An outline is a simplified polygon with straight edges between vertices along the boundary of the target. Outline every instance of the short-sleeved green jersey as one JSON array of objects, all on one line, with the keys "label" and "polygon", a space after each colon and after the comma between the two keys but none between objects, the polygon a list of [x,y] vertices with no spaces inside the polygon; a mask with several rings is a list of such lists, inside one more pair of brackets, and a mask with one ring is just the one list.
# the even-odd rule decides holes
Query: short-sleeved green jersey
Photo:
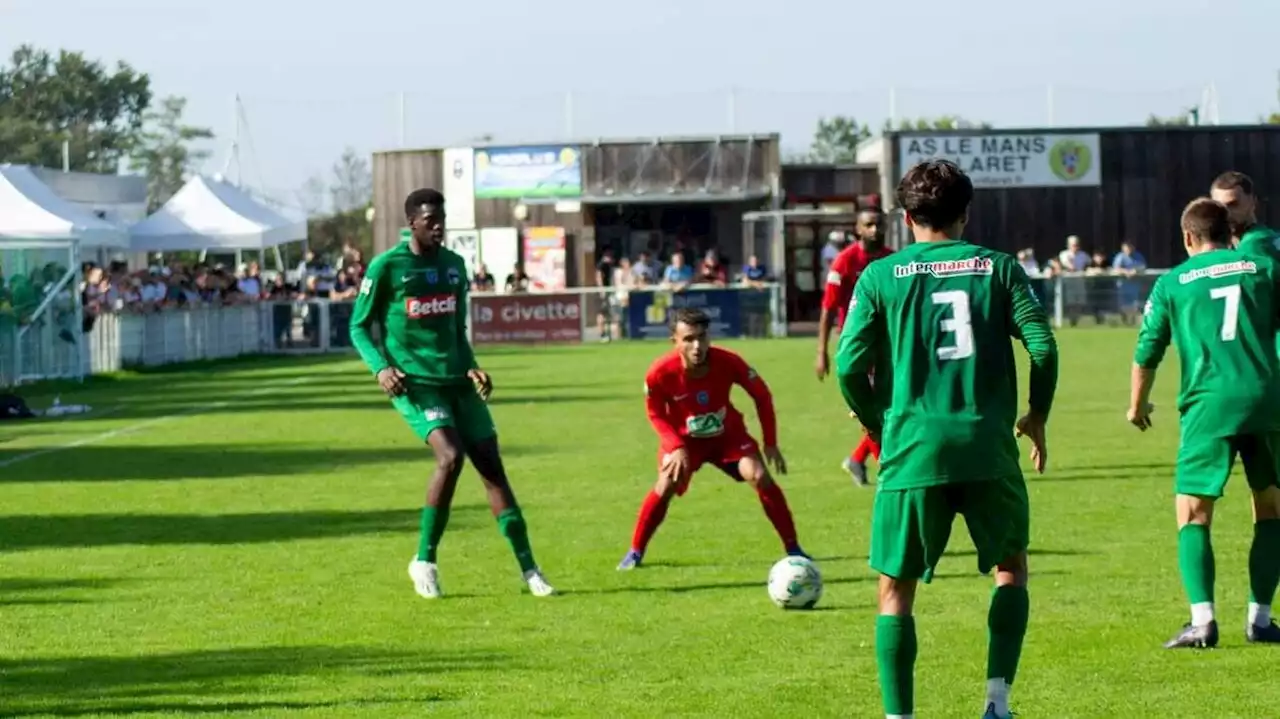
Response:
[{"label": "short-sleeved green jersey", "polygon": [[[468,280],[464,262],[460,255],[440,246],[432,256],[414,254],[407,241],[377,256],[370,262],[356,299],[350,326],[351,341],[364,361],[375,374],[390,366],[400,369],[411,383],[427,385],[450,385],[467,383],[467,371],[476,367],[473,351],[467,337],[466,317]],[[383,341],[380,348],[368,331],[375,323],[383,326]]]},{"label": "short-sleeved green jersey", "polygon": [[1280,233],[1261,225],[1255,225],[1243,233],[1237,246],[1238,250],[1246,255],[1267,257],[1273,260],[1280,260]]},{"label": "short-sleeved green jersey", "polygon": [[1280,362],[1276,356],[1274,335],[1280,323],[1280,295],[1277,291],[1277,266],[1269,259],[1232,249],[1215,249],[1193,256],[1156,281],[1145,309],[1134,358],[1136,365],[1153,370],[1160,364],[1170,343],[1176,347],[1182,367],[1178,408],[1184,419],[1195,412],[1197,431],[1211,431],[1218,437],[1280,429]]},{"label": "short-sleeved green jersey", "polygon": [[[1030,408],[1047,416],[1057,383],[1057,347],[1047,315],[1030,288],[1025,272],[1010,255],[964,241],[919,242],[870,265],[857,283],[837,353],[837,373],[845,400],[866,426],[883,430],[878,487],[889,490],[1022,477],[1013,431],[1018,415],[1018,388],[1011,338],[1020,338],[1032,357]],[[875,368],[874,389],[870,387],[865,373]]]}]

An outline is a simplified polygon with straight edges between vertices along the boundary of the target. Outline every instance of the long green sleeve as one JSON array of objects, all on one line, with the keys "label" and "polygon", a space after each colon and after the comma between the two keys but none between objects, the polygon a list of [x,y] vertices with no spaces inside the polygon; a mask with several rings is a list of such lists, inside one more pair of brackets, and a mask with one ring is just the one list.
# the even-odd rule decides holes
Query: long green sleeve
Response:
[{"label": "long green sleeve", "polygon": [[457,313],[457,345],[459,355],[468,369],[478,369],[478,364],[471,344],[468,337],[468,320],[470,311],[468,282],[466,281],[465,266],[463,266],[462,283],[459,295],[459,305]]},{"label": "long green sleeve", "polygon": [[388,292],[385,265],[380,255],[370,262],[356,298],[349,327],[349,335],[351,342],[364,362],[375,375],[391,365],[370,332],[370,328],[376,323],[385,320]]},{"label": "long green sleeve", "polygon": [[1047,313],[1032,291],[1024,269],[1010,262],[1009,283],[1013,309],[1012,316],[1016,334],[1021,340],[1030,357],[1029,388],[1029,406],[1032,411],[1046,418],[1052,406],[1058,377],[1058,351],[1054,335]]},{"label": "long green sleeve", "polygon": [[1134,363],[1143,369],[1156,370],[1164,357],[1172,341],[1172,325],[1162,277],[1155,285],[1146,305],[1134,355]]},{"label": "long green sleeve", "polygon": [[856,414],[863,426],[872,431],[881,430],[884,408],[878,402],[868,374],[872,368],[876,351],[878,313],[873,285],[867,275],[855,287],[855,293],[840,336],[836,354],[836,378],[845,401],[850,410]]}]

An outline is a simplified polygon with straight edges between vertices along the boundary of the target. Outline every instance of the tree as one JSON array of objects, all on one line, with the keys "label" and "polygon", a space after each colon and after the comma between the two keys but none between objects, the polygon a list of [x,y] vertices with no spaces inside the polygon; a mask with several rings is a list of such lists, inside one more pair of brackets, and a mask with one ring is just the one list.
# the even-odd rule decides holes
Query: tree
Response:
[{"label": "tree", "polygon": [[120,161],[135,147],[142,131],[145,113],[152,99],[149,77],[120,62],[112,71],[99,62],[86,59],[82,53],[60,50],[57,55],[23,44],[12,53],[8,66],[0,65],[0,161],[51,167],[61,166],[64,140],[69,146],[70,166],[73,170],[109,173],[118,172]]},{"label": "tree", "polygon": [[372,201],[373,183],[369,160],[365,157],[357,154],[353,148],[347,147],[333,167],[333,181],[329,188],[334,213],[340,213],[367,208]]},{"label": "tree", "polygon": [[130,157],[130,169],[145,174],[147,182],[149,212],[159,208],[182,187],[189,172],[211,154],[206,148],[193,148],[191,143],[214,138],[211,129],[182,124],[182,116],[187,102],[184,98],[170,96],[162,99],[159,109],[146,112],[144,116],[146,124]]},{"label": "tree", "polygon": [[849,164],[856,162],[857,150],[859,145],[872,136],[870,129],[849,116],[836,116],[829,118],[819,118],[808,156],[808,161],[818,163]]},{"label": "tree", "polygon": [[985,122],[975,122],[956,115],[944,115],[933,118],[903,118],[894,123],[886,121],[885,130],[910,131],[992,129],[992,124]]},{"label": "tree", "polygon": [[296,197],[298,204],[304,211],[309,219],[323,215],[327,209],[329,198],[329,189],[323,178],[319,175],[311,175],[297,192]]},{"label": "tree", "polygon": [[1199,125],[1199,107],[1189,108],[1179,115],[1168,117],[1159,116],[1155,114],[1150,114],[1146,122],[1146,126],[1151,127],[1181,127]]},{"label": "tree", "polygon": [[[1280,125],[1280,111],[1271,113],[1263,120],[1267,124],[1273,124]],[[1277,99],[1280,100],[1280,88],[1277,89]]]}]

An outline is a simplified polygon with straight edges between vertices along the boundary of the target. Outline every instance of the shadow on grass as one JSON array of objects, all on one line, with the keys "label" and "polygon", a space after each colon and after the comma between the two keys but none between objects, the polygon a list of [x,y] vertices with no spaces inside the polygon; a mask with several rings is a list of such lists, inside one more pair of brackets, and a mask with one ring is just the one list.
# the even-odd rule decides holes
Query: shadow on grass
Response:
[{"label": "shadow on grass", "polygon": [[[405,463],[394,472],[407,478],[419,477],[424,484],[433,466],[432,451],[417,441],[406,429],[398,438],[397,446],[365,448],[304,448],[264,445],[159,445],[137,446],[114,444],[93,444],[20,459],[41,449],[29,447],[18,450],[0,450],[0,462],[20,460],[11,466],[0,467],[0,484],[12,482],[54,482],[163,481],[195,479],[229,479],[248,476],[305,477],[310,474],[335,472],[372,465]],[[500,447],[504,458],[528,456],[542,451],[532,446],[507,444]]]},{"label": "shadow on grass", "polygon": [[[333,686],[358,682],[362,677],[385,681],[397,677],[440,677],[458,671],[497,671],[508,664],[504,656],[493,653],[452,651],[444,647],[427,652],[391,652],[368,647],[303,646],[299,647],[257,647],[129,656],[74,656],[0,660],[0,684],[5,696],[5,716],[49,716],[124,715],[139,713],[211,714],[238,711],[300,710],[314,708],[347,708],[346,716],[360,716],[361,708],[381,704],[412,704],[445,701],[449,698],[437,690],[407,698],[402,690],[410,684],[400,681],[395,696],[383,699],[353,690],[351,701],[255,700],[252,695],[277,696],[282,683],[294,684],[309,678],[317,689],[331,690]],[[416,715],[429,709],[406,710],[406,715]]]},{"label": "shadow on grass", "polygon": [[[418,525],[420,509],[401,510],[276,512],[209,515],[177,514],[150,515],[140,514],[0,515],[0,550],[9,552],[53,548],[78,548],[137,545],[225,545],[263,543],[415,531]],[[488,508],[482,505],[453,506],[450,515],[450,529],[479,525],[480,520],[489,521]]]},{"label": "shadow on grass", "polygon": [[[1028,551],[1029,557],[1074,557],[1093,556],[1099,553],[1092,551],[1072,550],[1043,549],[1032,547]],[[977,557],[977,552],[973,549],[965,549],[963,550],[949,550],[945,552],[944,557]]]},{"label": "shadow on grass", "polygon": [[73,579],[66,580],[35,578],[8,578],[0,580],[0,606],[46,605],[63,604],[81,604],[88,603],[87,599],[77,596],[65,596],[85,590],[107,589],[127,582],[128,580],[113,578]]}]

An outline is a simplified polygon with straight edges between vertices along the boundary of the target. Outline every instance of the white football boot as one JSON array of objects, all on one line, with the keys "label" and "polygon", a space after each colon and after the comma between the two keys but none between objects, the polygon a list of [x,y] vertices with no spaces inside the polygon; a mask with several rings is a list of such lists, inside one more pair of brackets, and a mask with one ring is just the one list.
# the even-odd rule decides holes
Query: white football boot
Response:
[{"label": "white football boot", "polygon": [[408,574],[413,582],[416,593],[423,598],[433,599],[443,597],[439,582],[437,564],[419,560],[415,556],[411,561],[408,567]]},{"label": "white football boot", "polygon": [[556,591],[547,581],[539,569],[534,569],[524,573],[523,577],[532,595],[536,597],[546,597],[554,595]]}]

